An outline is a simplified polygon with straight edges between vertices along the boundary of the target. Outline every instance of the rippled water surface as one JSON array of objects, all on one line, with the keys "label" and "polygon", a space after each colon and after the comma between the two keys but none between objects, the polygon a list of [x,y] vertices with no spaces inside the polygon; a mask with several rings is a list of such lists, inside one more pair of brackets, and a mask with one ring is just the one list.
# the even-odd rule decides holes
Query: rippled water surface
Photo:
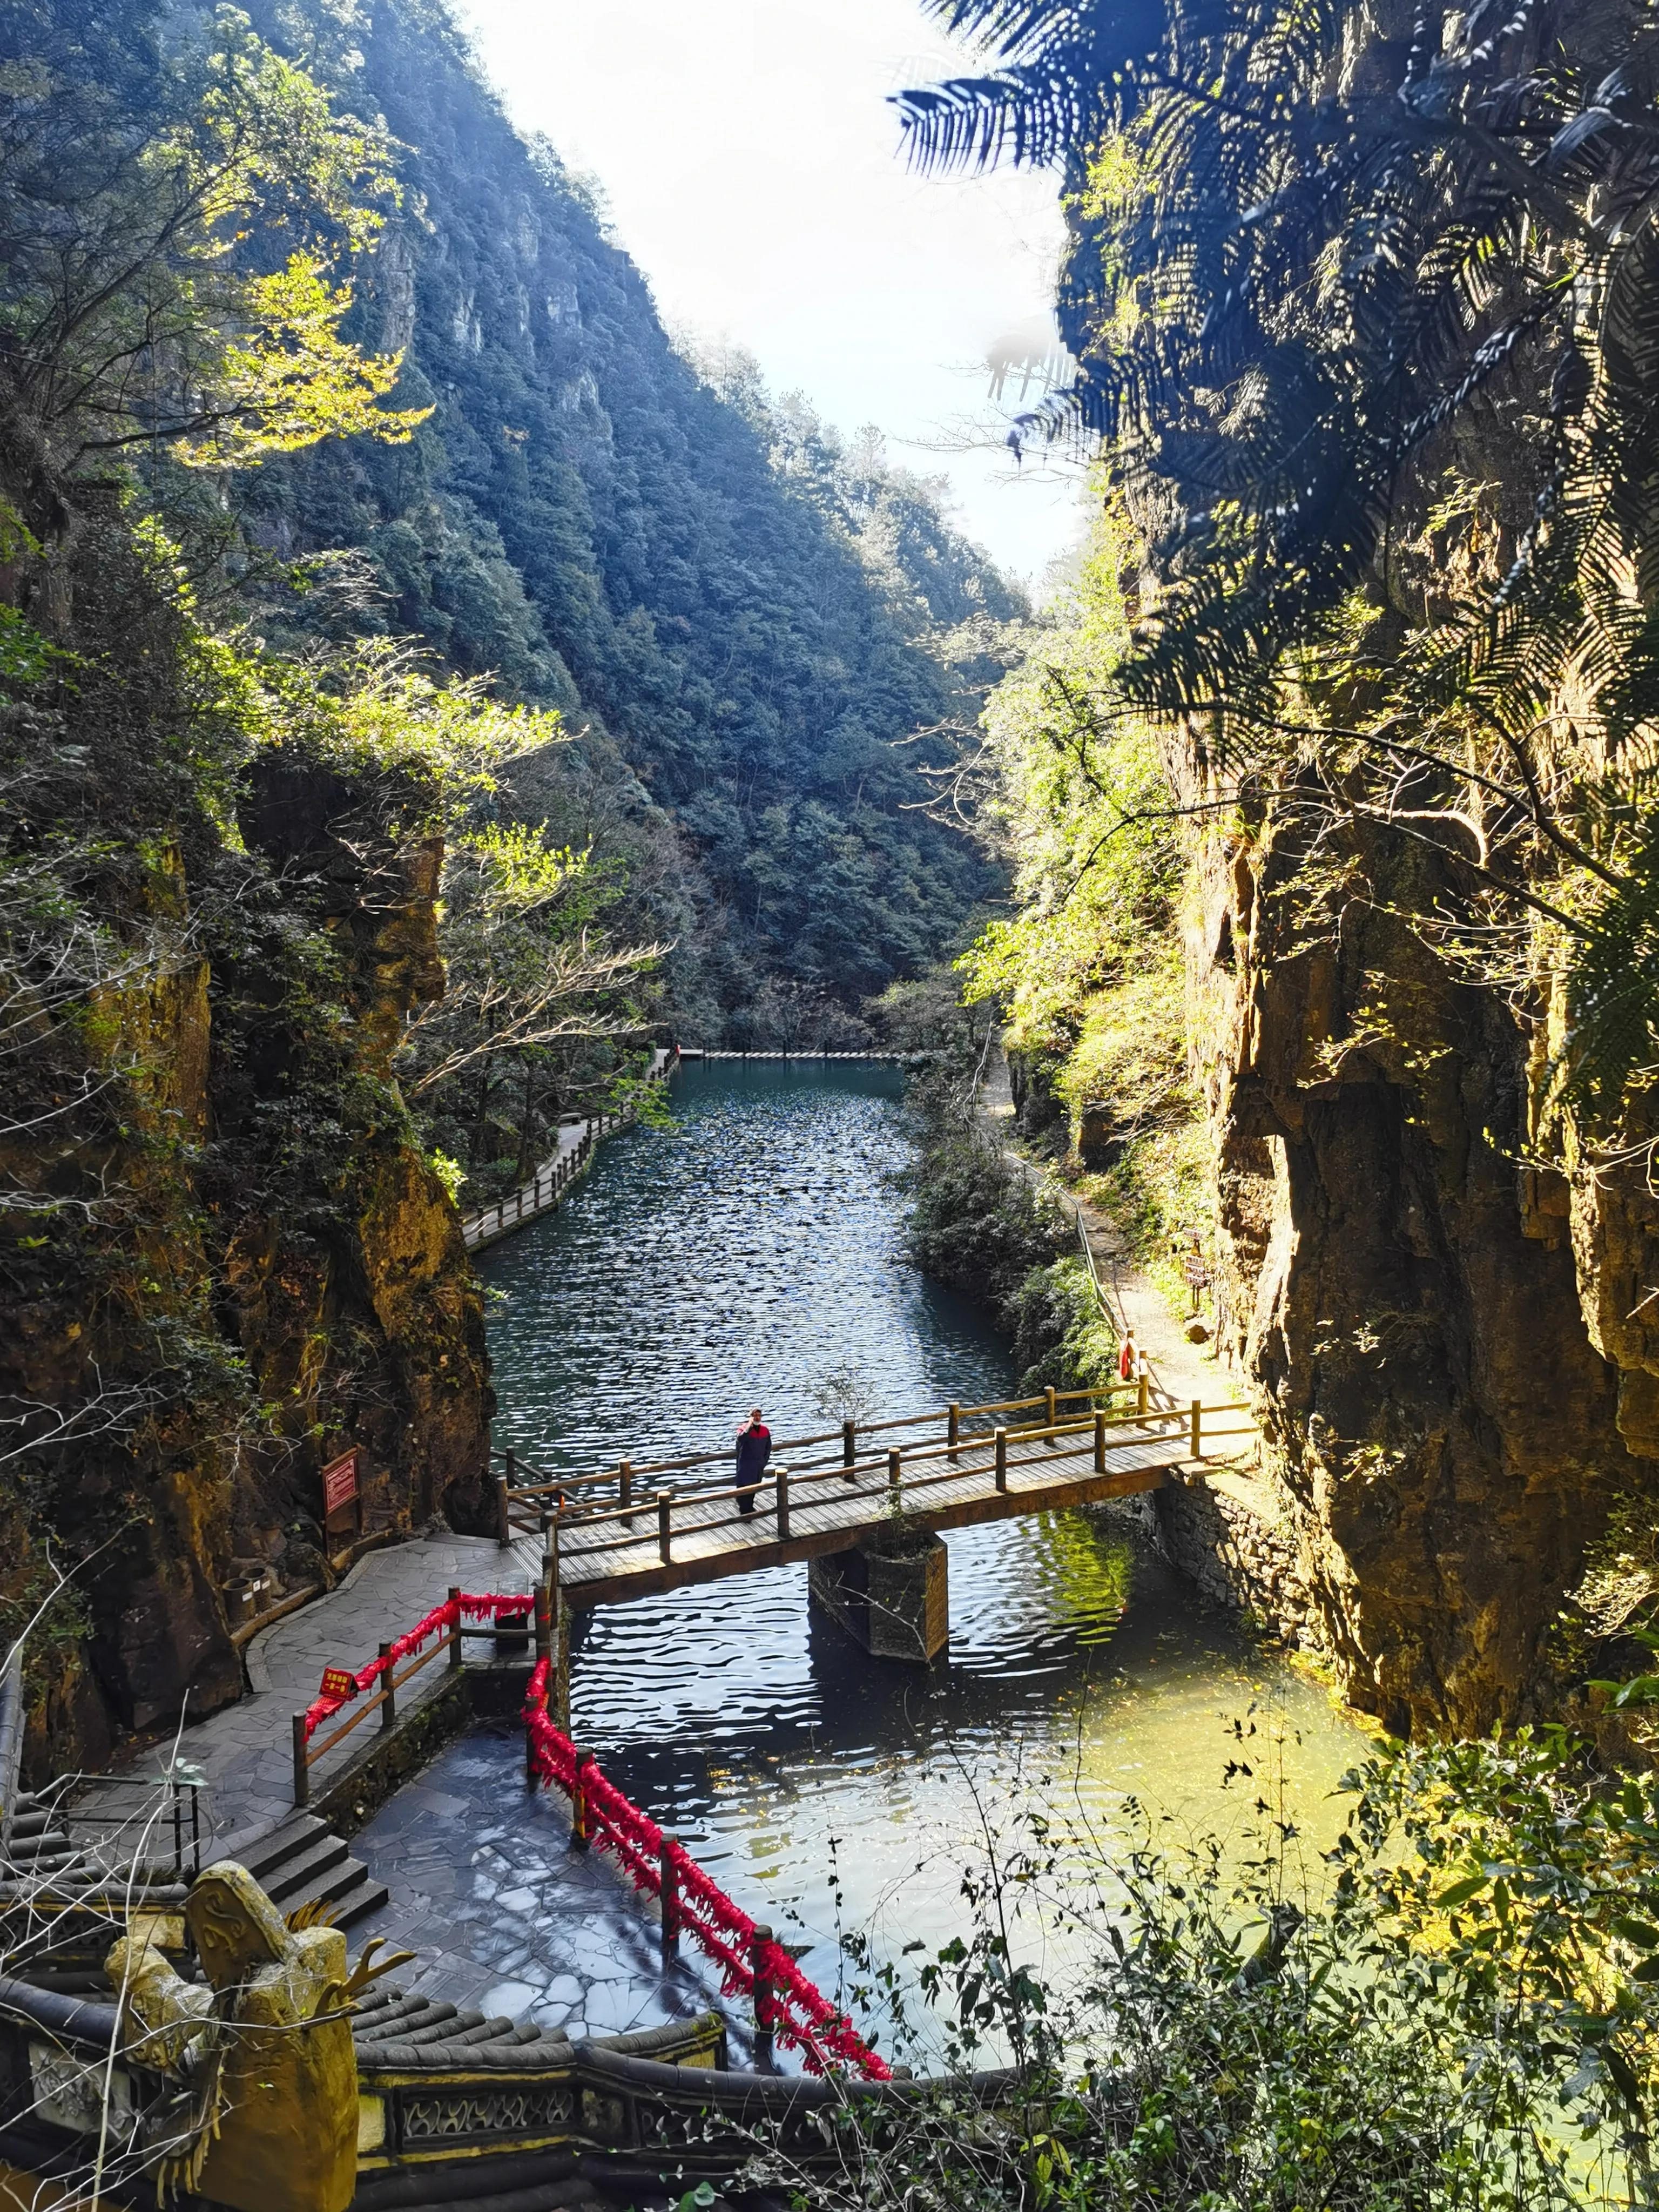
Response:
[{"label": "rippled water surface", "polygon": [[496,1438],[554,1468],[575,1467],[629,1452],[636,1459],[723,1444],[757,1400],[780,1437],[827,1426],[812,1405],[812,1386],[837,1366],[855,1365],[893,1413],[1000,1395],[1012,1376],[1005,1350],[975,1305],[925,1279],[907,1261],[900,1228],[903,1201],[891,1181],[909,1159],[898,1105],[900,1078],[890,1070],[839,1067],[811,1074],[774,1066],[684,1067],[674,1083],[672,1132],[633,1128],[609,1142],[592,1177],[563,1211],[487,1254],[481,1272],[501,1297],[489,1331],[501,1407]]},{"label": "rippled water surface", "polygon": [[[987,1837],[1038,1799],[1058,1808],[1073,1863],[1120,1855],[1138,1824],[1125,1799],[1139,1800],[1169,1838],[1249,1828],[1264,1788],[1318,1840],[1339,1823],[1333,1787],[1361,1742],[1316,1686],[1251,1650],[1139,1540],[1127,1512],[1060,1514],[951,1534],[949,1652],[927,1670],[872,1660],[807,1606],[805,1567],[782,1568],[602,1610],[580,1624],[573,1667],[573,1731],[632,1796],[684,1841],[745,1908],[805,1948],[806,1970],[835,1988],[837,1923],[867,1929],[880,1956],[942,1942],[962,1925],[961,1877],[984,1859]],[[623,1133],[565,1211],[485,1255],[501,1440],[551,1467],[723,1444],[755,1398],[779,1435],[820,1426],[812,1388],[833,1367],[857,1366],[891,1413],[1003,1395],[1014,1381],[1006,1351],[975,1307],[925,1281],[906,1259],[896,1174],[909,1157],[896,1078],[878,1071],[720,1066],[683,1071],[673,1093],[673,1129]],[[481,1736],[438,1762],[434,1785],[490,1812],[489,1865],[512,1866],[531,1958],[514,1966],[514,1995],[593,2028],[629,2026],[648,2012],[639,1971],[562,1979],[561,1897],[589,1951],[635,1952],[636,1909],[616,1886],[564,1875],[558,1809],[524,1796],[517,1743]],[[1068,1972],[1073,1947],[1035,1922],[1022,1935],[1022,1955]],[[503,1877],[479,1862],[478,1897],[501,1896]]]}]

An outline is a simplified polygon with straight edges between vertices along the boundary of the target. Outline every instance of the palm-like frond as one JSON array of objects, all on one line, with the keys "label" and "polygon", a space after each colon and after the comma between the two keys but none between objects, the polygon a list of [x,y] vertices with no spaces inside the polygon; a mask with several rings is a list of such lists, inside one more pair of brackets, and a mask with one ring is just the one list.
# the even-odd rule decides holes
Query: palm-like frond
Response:
[{"label": "palm-like frond", "polygon": [[[1248,749],[1282,701],[1286,658],[1335,635],[1356,592],[1378,609],[1412,610],[1371,689],[1382,757],[1395,759],[1401,729],[1486,732],[1536,834],[1600,874],[1600,890],[1561,913],[1584,949],[1573,985],[1577,1095],[1601,1111],[1659,1047],[1659,830],[1650,832],[1659,739],[1659,30],[1640,0],[1613,0],[1568,15],[1538,0],[1481,0],[1464,13],[1420,6],[1408,36],[1359,0],[1136,0],[1117,10],[1073,0],[933,0],[932,13],[977,48],[983,72],[899,99],[913,157],[921,163],[1064,162],[1073,239],[1058,307],[1075,383],[1019,422],[1018,439],[1078,436],[1105,444],[1142,514],[1172,517],[1152,550],[1158,590],[1115,680],[1127,697],[1161,716],[1206,714],[1220,743]],[[1423,532],[1437,476],[1497,441],[1504,546],[1486,594],[1426,614],[1436,579],[1401,550]],[[1565,730],[1628,802],[1600,807],[1588,847],[1549,817],[1543,793],[1580,774],[1550,765]]]}]

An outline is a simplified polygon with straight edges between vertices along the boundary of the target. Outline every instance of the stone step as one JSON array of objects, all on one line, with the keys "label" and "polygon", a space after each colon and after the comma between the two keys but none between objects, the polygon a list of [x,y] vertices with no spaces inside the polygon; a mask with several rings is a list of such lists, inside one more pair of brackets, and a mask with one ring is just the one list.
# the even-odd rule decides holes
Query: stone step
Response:
[{"label": "stone step", "polygon": [[334,1925],[348,1928],[386,1902],[390,1893],[385,1885],[372,1880],[365,1865],[350,1855],[345,1844],[327,1824],[312,1814],[295,1814],[242,1852],[242,1862],[286,1916],[309,1902],[326,1903]]},{"label": "stone step", "polygon": [[327,1823],[314,1814],[298,1811],[282,1820],[238,1853],[241,1861],[264,1886],[269,1886],[268,1879],[278,1866],[310,1848],[318,1839],[333,1833]]},{"label": "stone step", "polygon": [[350,1863],[344,1841],[331,1833],[313,1841],[305,1850],[283,1858],[267,1871],[255,1875],[269,1895],[286,1911],[295,1900],[333,1896],[340,1869]]},{"label": "stone step", "polygon": [[390,1893],[387,1885],[374,1879],[364,1863],[352,1857],[347,1863],[351,1873],[351,1887],[338,1893],[333,1900],[332,1924],[343,1929],[350,1928],[388,1902]]}]

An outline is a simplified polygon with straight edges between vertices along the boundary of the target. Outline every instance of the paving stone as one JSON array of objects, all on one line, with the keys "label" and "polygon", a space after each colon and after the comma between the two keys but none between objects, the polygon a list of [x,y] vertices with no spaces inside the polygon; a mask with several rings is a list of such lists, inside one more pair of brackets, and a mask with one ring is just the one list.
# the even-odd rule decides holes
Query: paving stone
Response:
[{"label": "paving stone", "polygon": [[[244,1652],[250,1692],[243,1699],[185,1727],[179,1738],[179,1756],[201,1771],[207,1783],[202,1812],[205,1834],[217,1839],[283,1818],[291,1808],[291,1720],[316,1693],[325,1665],[360,1666],[441,1601],[451,1583],[476,1592],[525,1589],[529,1581],[514,1558],[489,1539],[447,1534],[416,1539],[399,1547],[366,1554],[341,1583],[256,1637]],[[447,1669],[440,1662],[428,1668],[410,1684],[399,1705],[411,1711],[440,1687]],[[319,1780],[347,1764],[362,1738],[359,1729],[313,1771]],[[453,1801],[456,1813],[466,1810],[465,1801]]]}]

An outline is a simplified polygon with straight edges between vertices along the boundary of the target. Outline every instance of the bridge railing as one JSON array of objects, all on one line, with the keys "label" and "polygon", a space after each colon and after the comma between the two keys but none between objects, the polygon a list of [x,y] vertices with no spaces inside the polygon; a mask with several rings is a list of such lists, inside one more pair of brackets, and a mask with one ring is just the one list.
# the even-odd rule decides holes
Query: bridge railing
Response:
[{"label": "bridge railing", "polygon": [[[796,1510],[810,1511],[817,1498],[801,1495],[815,1485],[839,1501],[880,1501],[884,1516],[927,1512],[927,1492],[977,1473],[988,1475],[994,1492],[1006,1494],[1021,1468],[1053,1464],[1049,1454],[1065,1440],[1092,1437],[1094,1473],[1105,1474],[1111,1431],[1131,1428],[1180,1443],[1181,1455],[1202,1461],[1207,1445],[1256,1433],[1253,1422],[1226,1425],[1229,1418],[1249,1411],[1237,1401],[1206,1407],[1194,1400],[1186,1407],[1111,1414],[1099,1409],[1082,1419],[1024,1430],[994,1429],[989,1463],[964,1469],[959,1463],[962,1441],[906,1449],[896,1445],[872,1458],[817,1468],[775,1466],[761,1483],[630,1496],[614,1507],[556,1502],[544,1508],[528,1533],[542,1536],[557,1574],[567,1532],[584,1559],[600,1553],[655,1546],[661,1565],[673,1565],[675,1537],[701,1536],[741,1524],[750,1509],[772,1512],[778,1541],[790,1540]],[[756,1502],[769,1492],[766,1509]]]},{"label": "bridge railing", "polygon": [[[1039,1411],[1040,1418],[1033,1423],[1012,1425],[1010,1434],[1026,1437],[1055,1426],[1061,1407],[1078,1401],[1133,1404],[1130,1419],[1145,1418],[1154,1410],[1148,1381],[1145,1378],[1062,1392],[1053,1389],[1019,1399],[964,1406],[957,1404],[876,1422],[844,1421],[839,1428],[781,1440],[774,1445],[775,1456],[791,1455],[798,1474],[831,1470],[845,1473],[859,1463],[859,1438],[935,1427],[941,1430],[945,1449],[990,1439],[1000,1415]],[[543,1504],[550,1499],[566,1506],[603,1492],[616,1496],[623,1510],[630,1507],[637,1485],[648,1477],[684,1474],[702,1468],[732,1464],[733,1447],[643,1462],[623,1459],[599,1470],[559,1474],[535,1466],[514,1447],[492,1447],[491,1462],[496,1468],[498,1537],[503,1544],[539,1528]],[[826,1457],[801,1461],[798,1455],[830,1443],[840,1449]]]}]

